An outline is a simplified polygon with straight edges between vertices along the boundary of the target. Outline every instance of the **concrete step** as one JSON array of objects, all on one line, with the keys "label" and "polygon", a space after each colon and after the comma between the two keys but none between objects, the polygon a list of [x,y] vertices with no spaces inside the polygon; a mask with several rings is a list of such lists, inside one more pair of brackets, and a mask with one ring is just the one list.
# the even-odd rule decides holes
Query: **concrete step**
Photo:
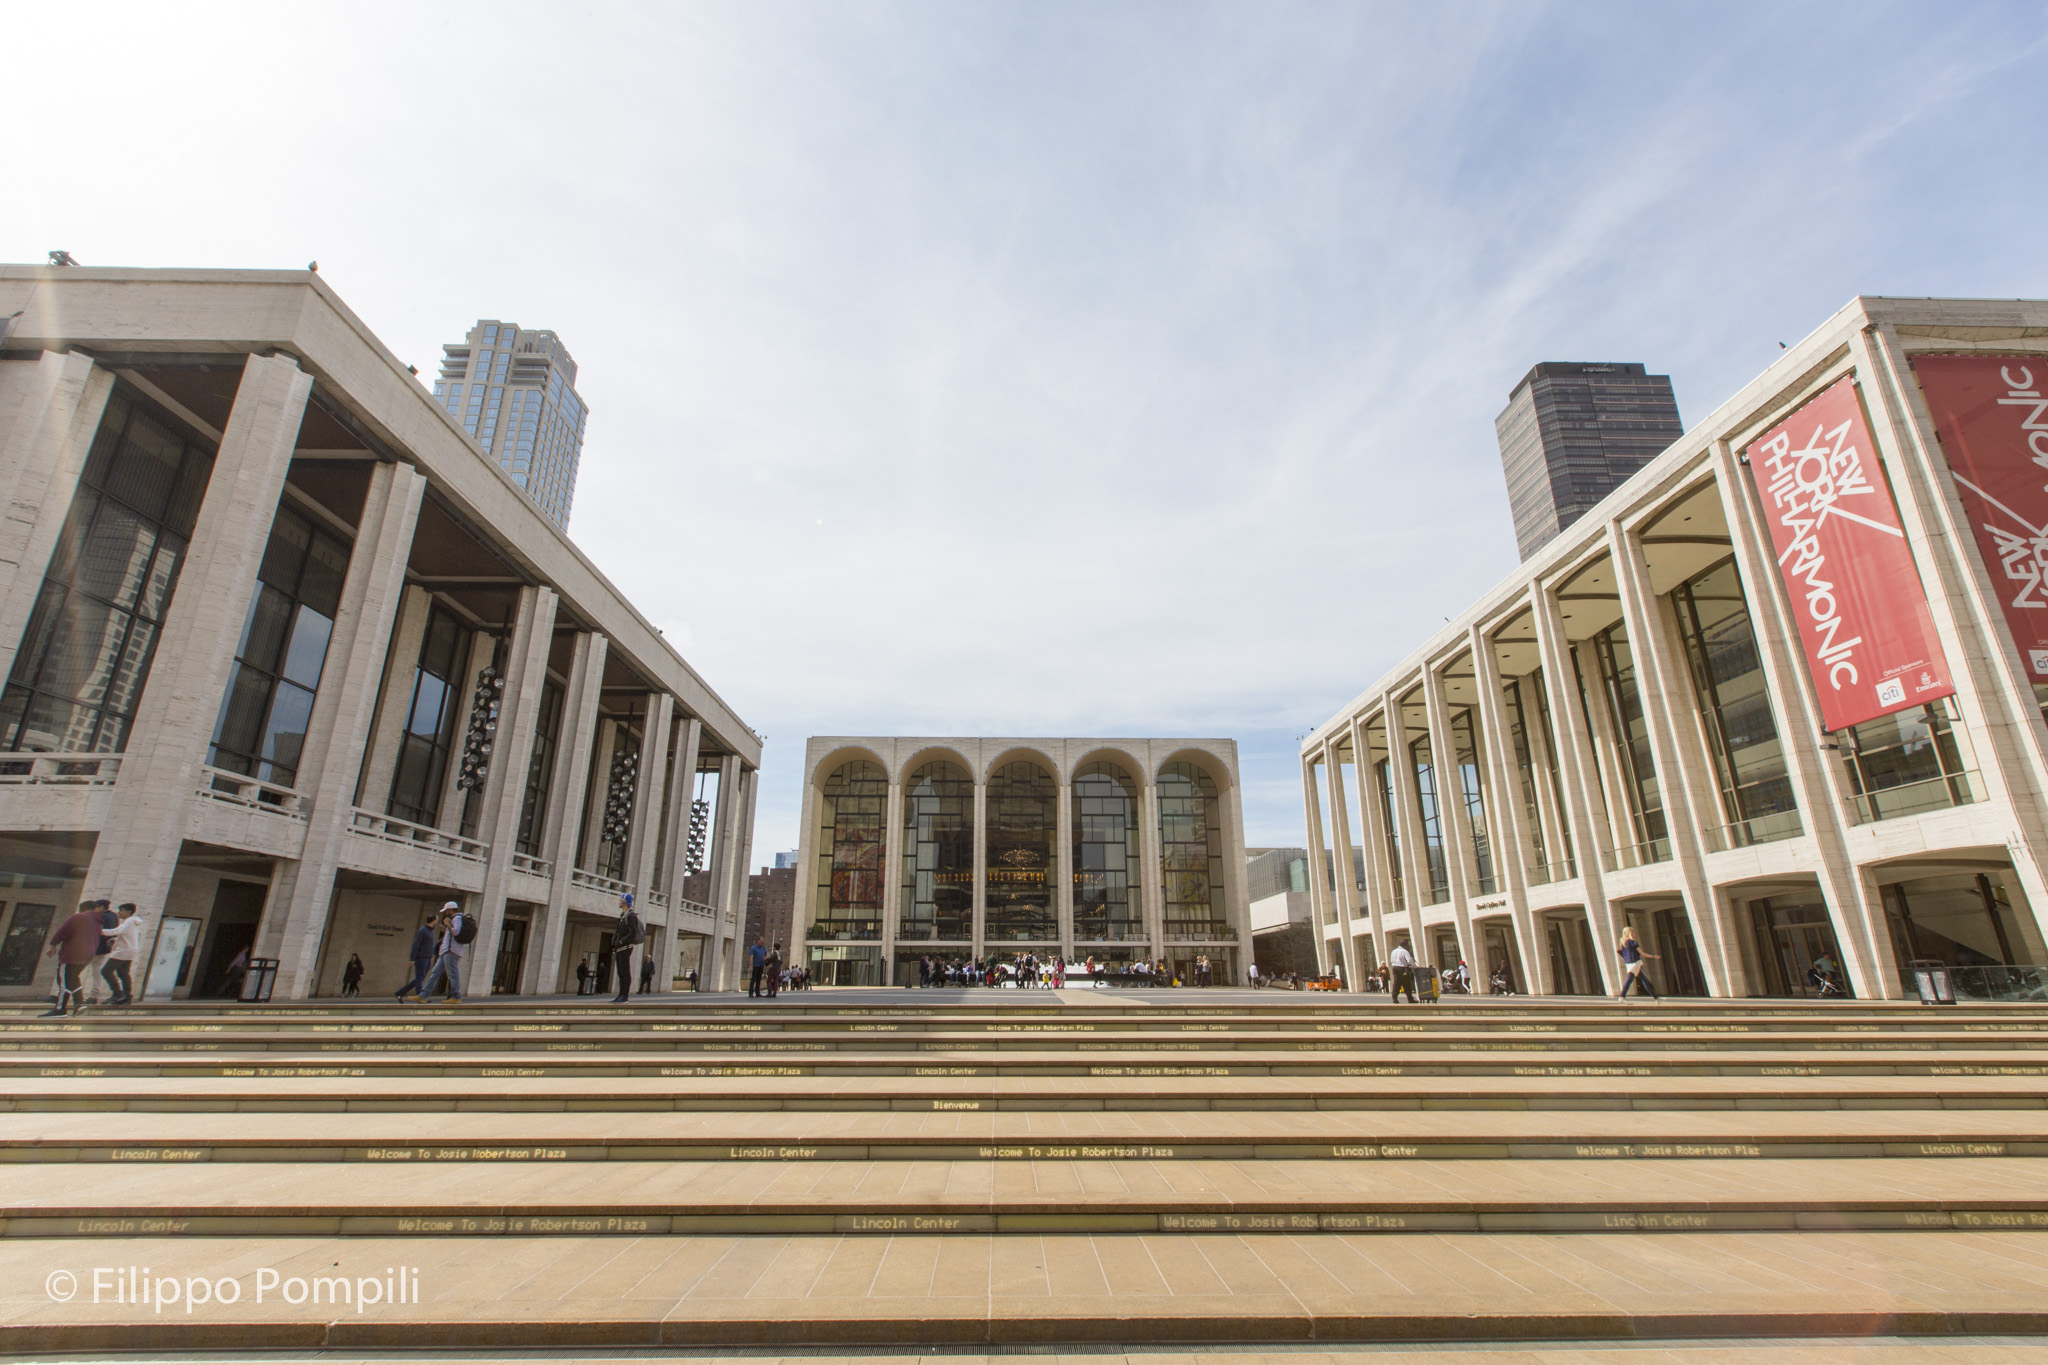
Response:
[{"label": "concrete step", "polygon": [[85,1191],[37,1166],[0,1165],[0,1237],[120,1237],[144,1234],[299,1236],[795,1233],[964,1232],[1506,1232],[2048,1229],[2048,1158],[1839,1160],[1495,1161],[1201,1161],[1137,1159],[1114,1161],[958,1161],[501,1163],[488,1161],[385,1166],[373,1176],[319,1163],[233,1163],[98,1167]]},{"label": "concrete step", "polygon": [[923,1114],[905,1113],[412,1113],[166,1113],[154,1115],[144,1130],[126,1113],[0,1114],[0,1161],[53,1163],[577,1161],[1221,1160],[1495,1160],[1731,1158],[2048,1157],[2048,1129],[2032,1110],[1865,1110],[1734,1113],[1611,1111],[1188,1112]]},{"label": "concrete step", "polygon": [[[1320,1234],[750,1236],[733,1237],[135,1238],[118,1247],[0,1240],[0,1353],[267,1350],[293,1353],[404,1350],[410,1360],[498,1358],[516,1349],[658,1353],[695,1347],[792,1348],[807,1356],[845,1351],[876,1365],[878,1346],[909,1345],[926,1361],[950,1348],[1039,1349],[1063,1346],[1205,1351],[1237,1342],[1278,1345],[1273,1365],[1296,1365],[1318,1347],[1417,1342],[1418,1353],[1373,1354],[1374,1365],[1453,1365],[1464,1353],[1436,1353],[1458,1343],[1498,1343],[1497,1351],[1559,1342],[1613,1365],[1630,1343],[1692,1343],[1685,1365],[1725,1365],[1740,1345],[1701,1338],[1910,1335],[1907,1359],[1987,1363],[2022,1361],[1977,1334],[2048,1333],[2048,1274],[2033,1234],[1783,1233],[1773,1235],[1445,1234],[1430,1239]],[[208,1284],[196,1309],[113,1299],[91,1302],[94,1263],[111,1272],[149,1267],[152,1280]],[[66,1266],[79,1285],[71,1302],[52,1302],[45,1283]],[[1474,1358],[1478,1365],[1529,1365],[1523,1350]],[[375,1281],[377,1302],[357,1309],[355,1289]],[[389,1302],[400,1267],[415,1294]],[[351,1301],[333,1304],[334,1280],[349,1281]],[[1949,1338],[1968,1354],[1925,1355]],[[1802,1353],[1784,1365],[1815,1365],[1832,1357]],[[310,1302],[321,1277],[327,1302]]]}]

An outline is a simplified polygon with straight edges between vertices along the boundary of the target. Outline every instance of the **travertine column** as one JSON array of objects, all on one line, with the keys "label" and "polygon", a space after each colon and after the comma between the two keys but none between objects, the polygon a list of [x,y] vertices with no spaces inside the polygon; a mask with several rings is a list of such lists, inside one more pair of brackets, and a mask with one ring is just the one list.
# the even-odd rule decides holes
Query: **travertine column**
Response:
[{"label": "travertine column", "polygon": [[1316,773],[1321,750],[1302,752],[1301,763],[1309,862],[1309,891],[1314,945],[1319,973],[1330,970],[1331,957],[1325,936],[1328,922],[1332,917],[1333,890],[1326,884],[1326,868],[1334,866],[1326,844],[1322,811],[1322,798]]},{"label": "travertine column", "polygon": [[1152,772],[1148,769],[1142,791],[1141,860],[1147,884],[1144,893],[1143,913],[1149,945],[1148,956],[1156,960],[1165,956],[1165,881],[1158,790]]},{"label": "travertine column", "polygon": [[[902,985],[894,980],[896,947],[901,931],[902,889],[899,865],[904,834],[902,785],[892,772],[886,790],[884,820],[884,842],[880,857],[883,895],[882,930],[883,965],[881,978],[885,985]],[[800,946],[807,936],[809,925],[808,921],[793,926],[792,938]],[[815,784],[807,784],[807,802],[815,790]],[[807,806],[806,819],[817,818]],[[820,840],[819,848],[827,848],[828,841]],[[808,874],[799,870],[800,879]],[[799,895],[799,907],[804,902]]]},{"label": "travertine column", "polygon": [[703,729],[701,718],[691,717],[684,722],[684,731],[678,744],[667,787],[669,792],[669,827],[665,837],[657,886],[673,903],[681,899],[684,880],[688,873],[687,850]]},{"label": "travertine column", "polygon": [[[1422,677],[1426,722],[1428,726],[1451,902],[1461,957],[1469,965],[1480,960],[1471,927],[1470,900],[1476,893],[1475,880],[1474,836],[1465,802],[1461,767],[1451,730],[1447,703],[1442,694],[1441,677],[1435,665],[1426,665]],[[1482,803],[1489,796],[1482,785]],[[1457,965],[1438,963],[1439,967]]]},{"label": "travertine column", "polygon": [[[751,878],[754,819],[758,780],[758,771],[742,766],[739,775],[740,804],[738,814],[732,884],[728,905],[735,946],[743,935]],[[764,935],[771,948],[776,941],[771,933]],[[784,953],[786,962],[791,945],[784,942]]]},{"label": "travertine column", "polygon": [[644,920],[654,908],[646,903],[649,891],[654,888],[658,837],[656,832],[666,797],[667,761],[675,700],[666,692],[649,692],[639,753],[634,805],[631,817],[624,878],[634,888]]},{"label": "travertine column", "polygon": [[739,758],[731,753],[721,757],[709,856],[709,880],[713,913],[712,962],[708,977],[714,990],[728,990],[727,975],[738,956],[736,940],[744,926],[728,924],[726,914],[731,904],[731,885],[737,854],[739,790]]},{"label": "travertine column", "polygon": [[505,896],[538,726],[539,709],[551,649],[558,597],[549,587],[522,588],[506,653],[505,686],[499,697],[499,720],[480,805],[479,837],[488,844],[486,874],[480,902],[478,934],[470,957],[481,977],[469,987],[473,993],[488,993],[490,982],[486,967],[494,971],[505,910]]},{"label": "travertine column", "polygon": [[987,784],[978,759],[973,798],[974,840],[973,901],[973,954],[979,957],[988,950],[986,933],[987,877]]},{"label": "travertine column", "polygon": [[551,865],[550,897],[545,912],[530,934],[532,945],[525,971],[525,994],[555,993],[559,988],[559,976],[566,939],[569,894],[597,723],[597,711],[608,648],[608,638],[596,633],[581,633],[576,636],[563,705],[553,778],[548,796],[542,848]]},{"label": "travertine column", "polygon": [[11,676],[14,659],[40,591],[42,580],[75,496],[79,480],[114,385],[113,375],[82,354],[43,352],[33,366],[9,364],[10,371],[25,371],[26,388],[0,453],[0,599],[0,680]]},{"label": "travertine column", "polygon": [[1074,906],[1074,869],[1071,865],[1073,844],[1073,809],[1071,773],[1060,777],[1057,798],[1055,856],[1046,873],[1054,881],[1050,889],[1057,921],[1062,957],[1071,962],[1075,955]]},{"label": "travertine column", "polygon": [[1421,952],[1424,915],[1432,891],[1415,778],[1414,759],[1398,693],[1388,692],[1382,700],[1389,754],[1389,773],[1394,809],[1400,832],[1399,844],[1405,884],[1406,927],[1411,939],[1411,952]]},{"label": "travertine column", "polygon": [[[1331,817],[1334,894],[1332,900],[1339,931],[1338,962],[1324,965],[1319,952],[1319,965],[1328,970],[1340,964],[1347,989],[1355,990],[1361,979],[1352,933],[1358,905],[1357,872],[1350,835],[1350,823],[1342,773],[1341,754],[1336,742],[1326,742],[1322,754],[1330,803]],[[1317,924],[1315,937],[1321,941],[1325,932],[1324,925]]]},{"label": "travertine column", "polygon": [[[1508,730],[1503,699],[1504,686],[1491,645],[1476,625],[1469,630],[1482,731],[1480,748],[1485,756],[1491,794],[1485,805],[1501,837],[1494,840],[1494,861],[1502,893],[1506,896],[1521,958],[1517,990],[1547,993],[1551,985],[1528,902],[1527,861],[1532,844],[1528,814],[1520,789],[1521,775]],[[1536,761],[1532,742],[1532,781],[1540,800],[1543,783],[1533,767]],[[1533,705],[1525,706],[1525,722],[1533,713]]]},{"label": "travertine column", "polygon": [[[589,785],[580,814],[582,826],[581,842],[570,849],[575,866],[581,867],[581,858],[587,853],[594,866],[582,870],[594,872],[601,845],[613,763],[625,738],[621,722],[615,717],[600,716],[596,724],[590,767]],[[635,780],[637,789],[638,774],[636,769]]]},{"label": "travertine column", "polygon": [[1689,664],[1649,583],[1638,539],[1617,523],[1608,524],[1610,556],[1634,658],[1638,698],[1644,709],[1653,762],[1656,767],[1667,833],[1684,884],[1683,891],[1688,919],[1700,944],[1709,995],[1731,995],[1730,978],[1724,974],[1721,927],[1703,869],[1702,811],[1719,825],[1718,802],[1712,773],[1702,771],[1706,758],[1697,740],[1697,705],[1691,694]]},{"label": "travertine column", "polygon": [[379,676],[404,589],[403,579],[426,482],[410,465],[380,463],[373,469],[341,593],[322,676],[308,724],[297,781],[305,799],[306,831],[300,860],[278,862],[259,931],[257,953],[280,961],[274,991],[276,998],[301,999],[315,991],[318,963],[344,840],[348,835],[364,746],[374,713]]},{"label": "travertine column", "polygon": [[[1592,831],[1605,828],[1604,814],[1596,821],[1593,807],[1602,799],[1593,766],[1598,760],[1578,707],[1567,644],[1555,597],[1544,583],[1532,585],[1531,606],[1540,655],[1547,680],[1551,683],[1551,718],[1558,731],[1561,783],[1569,809],[1566,813],[1573,827],[1593,839]],[[1598,849],[1586,847],[1583,839],[1577,849],[1578,869],[1586,898],[1585,910],[1596,942],[1614,942],[1616,935],[1606,897]],[[1601,974],[1603,992],[1619,990],[1605,952],[1597,954],[1593,965]]]},{"label": "travertine column", "polygon": [[130,734],[104,831],[96,843],[87,890],[160,913],[178,860],[188,814],[219,711],[313,379],[288,358],[251,356],[247,361],[182,571],[160,635],[173,646],[157,654],[134,729]]},{"label": "travertine column", "polygon": [[[1377,778],[1363,716],[1355,712],[1348,723],[1354,752],[1354,797],[1360,804],[1365,866],[1369,888],[1365,902],[1369,918],[1369,931],[1373,941],[1375,967],[1386,962],[1385,916],[1392,906],[1392,872],[1389,862],[1388,829],[1377,791]],[[1362,972],[1353,989],[1363,986]]]}]

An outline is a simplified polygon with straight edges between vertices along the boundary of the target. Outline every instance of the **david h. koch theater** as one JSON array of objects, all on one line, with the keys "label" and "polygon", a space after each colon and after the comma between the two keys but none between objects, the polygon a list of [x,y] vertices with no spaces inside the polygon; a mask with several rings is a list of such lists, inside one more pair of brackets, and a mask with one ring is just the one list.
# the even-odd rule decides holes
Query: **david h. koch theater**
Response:
[{"label": "david h. koch theater", "polygon": [[[282,999],[338,994],[350,959],[362,959],[364,993],[399,986],[415,928],[452,899],[479,916],[466,970],[468,994],[547,994],[607,975],[621,895],[637,895],[660,982],[693,966],[715,986],[734,958],[761,741],[313,272],[122,270],[0,266],[0,912],[0,1000],[48,993],[47,934],[84,897],[136,903],[147,926],[134,984],[145,1001],[243,991]],[[680,570],[690,567],[687,525],[675,529]]]},{"label": "david h. koch theater", "polygon": [[1301,750],[1318,944],[1326,968],[1357,984],[1402,940],[1429,966],[1467,962],[1478,980],[1504,967],[1517,990],[1555,995],[1618,991],[1617,938],[1632,926],[1666,992],[1698,996],[1913,995],[1935,965],[1963,997],[2043,998],[2048,785],[2048,303],[1857,298],[1309,736]]}]

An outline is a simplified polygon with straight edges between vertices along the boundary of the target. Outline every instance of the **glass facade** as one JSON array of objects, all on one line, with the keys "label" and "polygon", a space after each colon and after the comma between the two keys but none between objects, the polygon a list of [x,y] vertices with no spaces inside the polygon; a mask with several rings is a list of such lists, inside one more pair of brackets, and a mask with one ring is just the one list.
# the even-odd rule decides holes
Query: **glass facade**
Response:
[{"label": "glass facade", "polygon": [[[1129,773],[1113,763],[1099,761],[1082,765],[1073,782],[1073,829],[1074,939],[1086,942],[1117,941],[1143,937],[1141,852],[1139,814],[1141,803],[1139,789]],[[1294,889],[1307,891],[1305,865],[1295,872],[1300,884]]]},{"label": "glass facade", "polygon": [[1665,818],[1648,733],[1648,723],[1638,688],[1634,660],[1624,625],[1619,622],[1593,636],[1592,644],[1598,663],[1628,797],[1635,841],[1645,861],[1663,861],[1670,857]]},{"label": "glass facade", "polygon": [[1575,853],[1567,807],[1564,801],[1556,727],[1552,716],[1544,674],[1539,670],[1528,675],[1540,726],[1538,737],[1543,745],[1555,821],[1562,845],[1563,877],[1576,876]]},{"label": "glass facade", "polygon": [[1486,819],[1478,746],[1478,722],[1471,709],[1467,708],[1454,713],[1450,722],[1450,731],[1471,840],[1478,894],[1492,894],[1498,889]]},{"label": "glass facade", "polygon": [[295,785],[298,764],[327,652],[350,555],[350,547],[292,508],[279,506],[236,652],[236,660],[217,720],[208,762],[216,767],[290,788]]},{"label": "glass facade", "polygon": [[1981,800],[1957,724],[1954,698],[1944,698],[1927,705],[1898,712],[1855,726],[1837,735],[1861,819],[1877,821]]},{"label": "glass facade", "polygon": [[214,462],[216,450],[192,437],[120,383],[108,401],[0,700],[0,750],[33,752],[118,753],[124,749]]},{"label": "glass facade", "polygon": [[547,795],[552,783],[562,717],[564,695],[562,687],[551,679],[544,683],[537,713],[533,752],[528,766],[517,838],[517,850],[529,856],[540,856],[547,811]]},{"label": "glass facade", "polygon": [[1746,843],[1795,836],[1802,831],[1782,745],[1772,711],[1752,623],[1732,557],[1676,588],[1671,597],[1687,652],[1689,670],[1714,766],[1725,820],[1732,825],[1749,822],[1739,842]]},{"label": "glass facade", "polygon": [[1426,734],[1409,742],[1411,765],[1429,882],[1426,904],[1439,904],[1449,899],[1449,885],[1435,767],[1429,739]]},{"label": "glass facade", "polygon": [[899,917],[898,939],[968,943],[974,938],[974,782],[961,765],[938,759],[915,770],[904,783],[903,885]]},{"label": "glass facade", "polygon": [[888,786],[886,771],[870,760],[852,760],[838,767],[823,783],[818,808],[819,832],[815,921],[809,928],[809,936],[816,939],[879,939],[883,908],[885,824]]},{"label": "glass facade", "polygon": [[423,640],[386,813],[420,825],[437,825],[448,762],[466,693],[465,681],[459,676],[468,658],[472,632],[438,604],[432,608]]},{"label": "glass facade", "polygon": [[1543,831],[1536,775],[1526,714],[1519,680],[1510,680],[1503,686],[1503,700],[1508,728],[1508,735],[1515,761],[1528,836],[1532,868],[1547,871],[1549,862]]},{"label": "glass facade", "polygon": [[1212,778],[1196,764],[1174,761],[1163,768],[1157,783],[1160,818],[1161,854],[1164,874],[1163,931],[1166,939],[1224,935],[1231,931],[1225,907],[1224,835],[1217,788]]},{"label": "glass facade", "polygon": [[986,791],[987,825],[986,917],[983,938],[989,942],[1058,942],[1060,934],[1054,896],[1057,840],[1057,785],[1051,774],[1034,762],[1018,759],[991,772]]},{"label": "glass facade", "polygon": [[1405,902],[1399,826],[1391,760],[1382,757],[1375,765],[1377,777],[1376,785],[1386,837],[1387,856],[1391,882],[1393,906],[1397,910],[1404,908]]}]

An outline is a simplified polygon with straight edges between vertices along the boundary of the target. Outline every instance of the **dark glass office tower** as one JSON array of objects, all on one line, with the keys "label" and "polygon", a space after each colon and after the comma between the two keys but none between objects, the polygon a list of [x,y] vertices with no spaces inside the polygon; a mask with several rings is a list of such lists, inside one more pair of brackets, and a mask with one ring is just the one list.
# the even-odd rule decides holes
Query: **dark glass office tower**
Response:
[{"label": "dark glass office tower", "polygon": [[1496,424],[1520,555],[1526,560],[1680,436],[1683,429],[1669,376],[1646,374],[1643,364],[1548,362],[1535,365],[1513,391]]}]

